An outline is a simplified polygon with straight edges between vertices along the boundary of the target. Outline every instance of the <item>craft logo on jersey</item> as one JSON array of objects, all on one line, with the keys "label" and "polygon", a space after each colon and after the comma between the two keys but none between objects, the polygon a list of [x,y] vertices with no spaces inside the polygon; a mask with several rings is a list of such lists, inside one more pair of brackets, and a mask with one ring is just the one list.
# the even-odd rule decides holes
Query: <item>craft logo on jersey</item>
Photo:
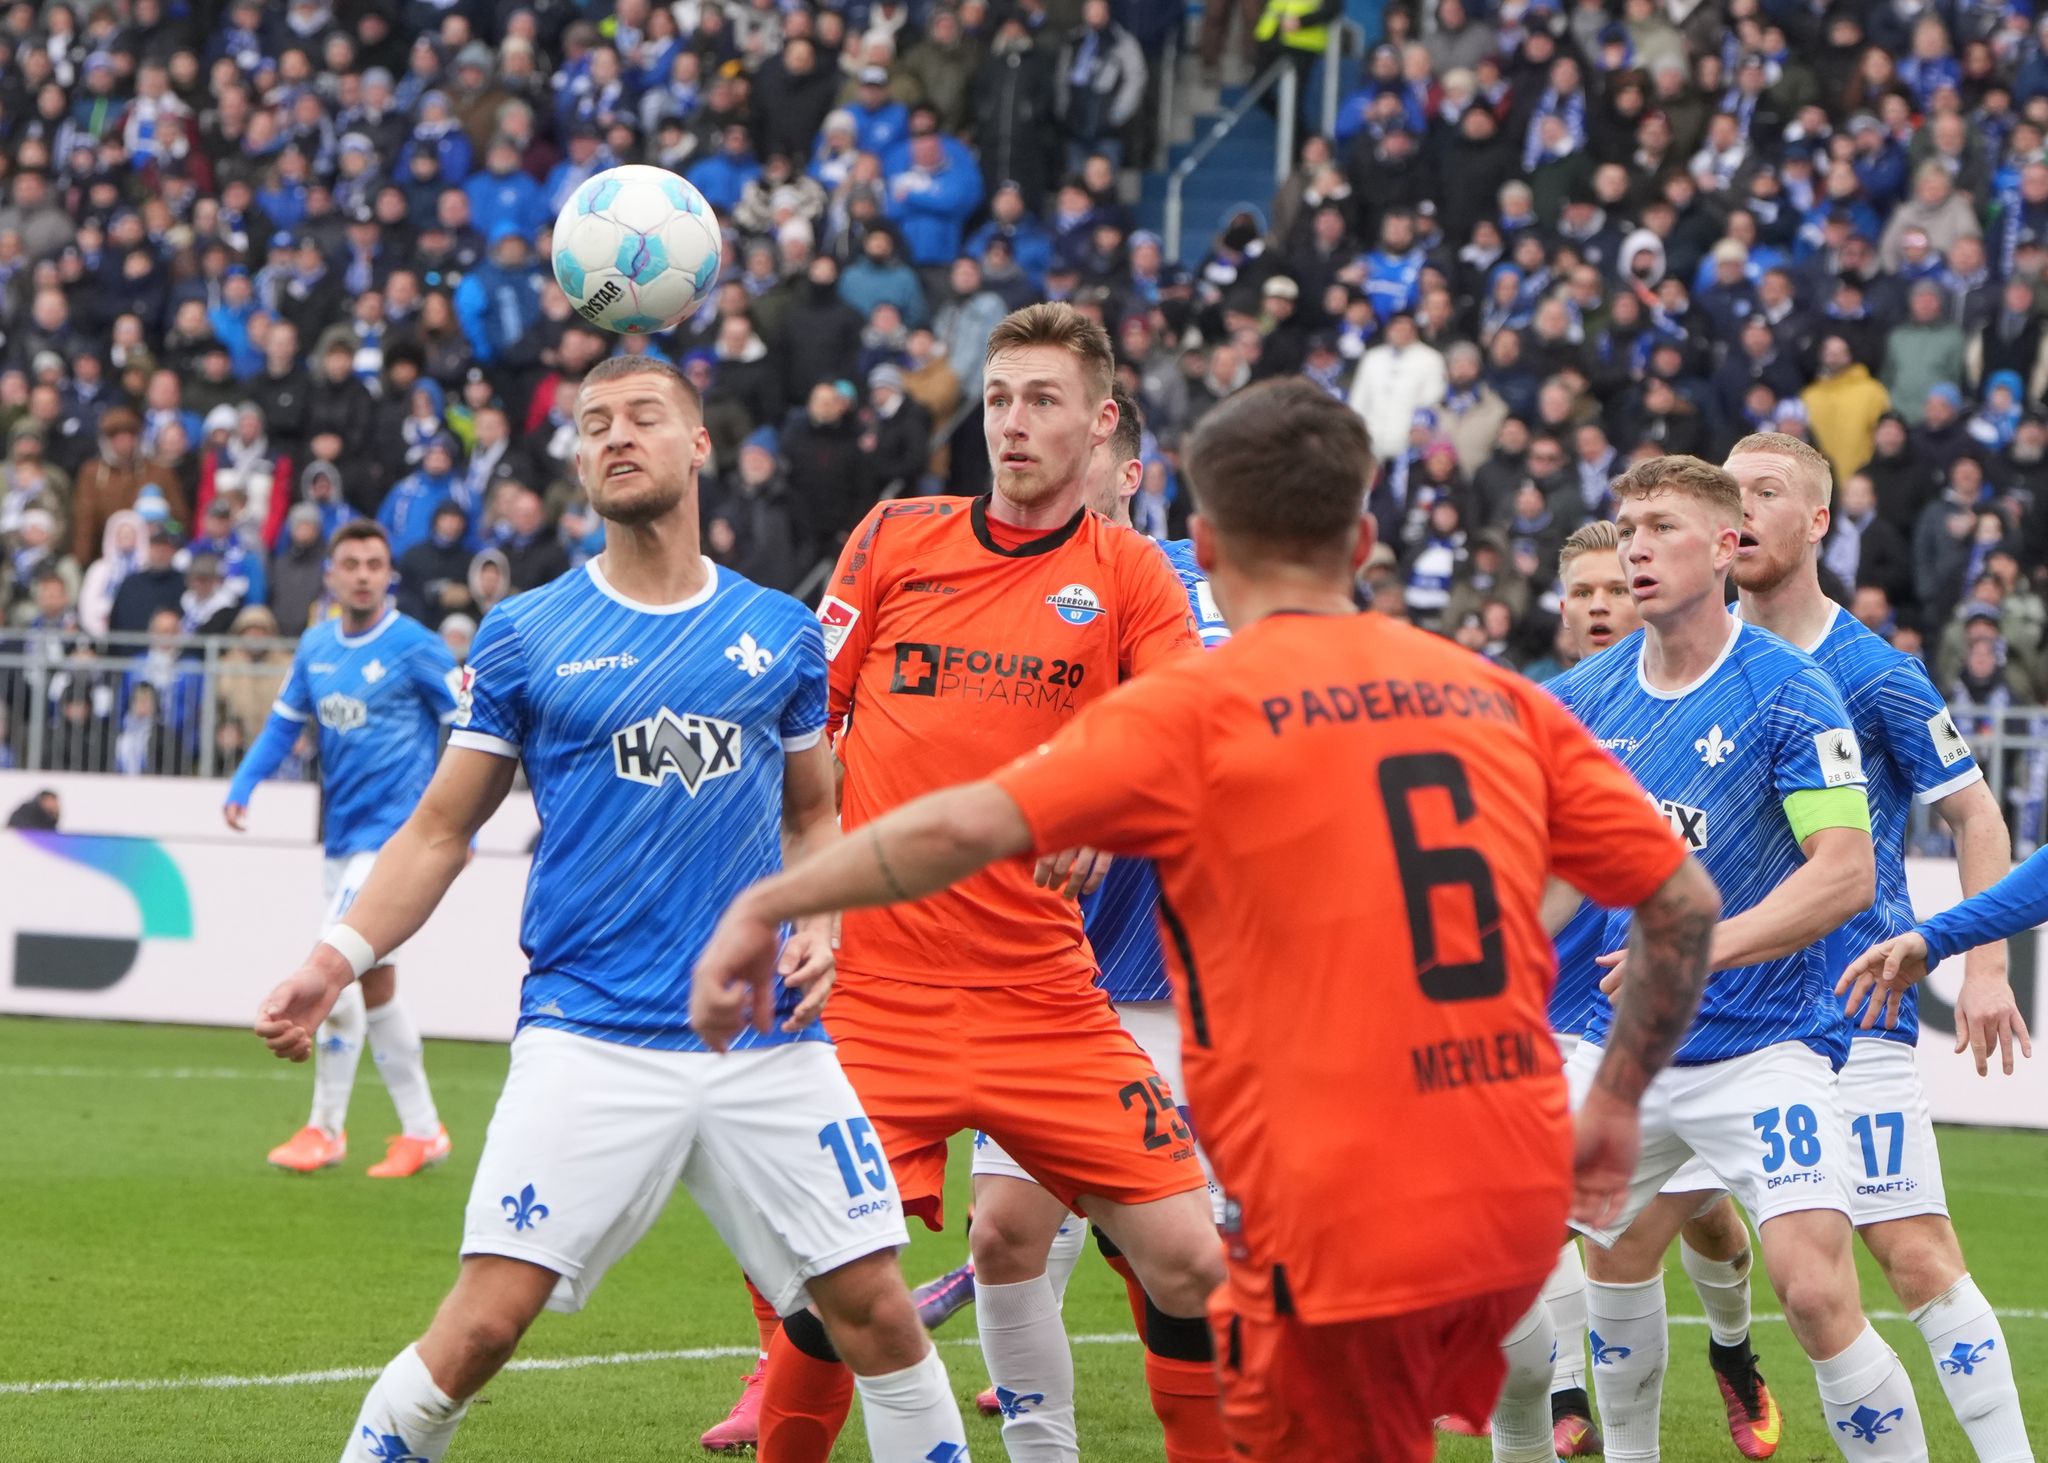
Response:
[{"label": "craft logo on jersey", "polygon": [[1714,724],[1707,735],[1695,741],[1694,748],[1701,753],[1704,765],[1710,768],[1719,767],[1729,754],[1735,750],[1735,742],[1724,737],[1721,726]]},{"label": "craft logo on jersey", "polygon": [[555,673],[558,678],[568,678],[584,674],[608,671],[614,669],[631,669],[639,663],[638,658],[630,653],[621,653],[615,655],[596,657],[561,663],[556,666]]},{"label": "craft logo on jersey", "polygon": [[369,684],[374,685],[383,679],[387,672],[380,659],[374,659],[363,667],[362,674],[364,681]]},{"label": "craft logo on jersey", "polygon": [[1814,742],[1822,770],[1824,785],[1829,788],[1864,782],[1864,775],[1860,747],[1853,732],[1844,727],[1815,734]]},{"label": "craft logo on jersey", "polygon": [[1948,767],[1969,758],[1971,754],[1968,744],[1956,726],[1952,715],[1946,708],[1927,719],[1926,724],[1938,757],[1943,767]]},{"label": "craft logo on jersey", "polygon": [[774,653],[760,645],[750,633],[742,632],[737,643],[725,649],[725,658],[732,662],[751,679],[757,678],[768,670],[775,660]]},{"label": "craft logo on jersey", "polygon": [[822,630],[825,650],[828,661],[834,660],[860,617],[860,611],[854,606],[834,596],[827,595],[820,603],[817,614]]},{"label": "craft logo on jersey", "polygon": [[1674,834],[1684,841],[1690,851],[1697,853],[1705,850],[1708,845],[1708,823],[1706,810],[1682,804],[1669,799],[1660,799],[1652,795],[1650,799],[1666,819]]},{"label": "craft logo on jersey", "polygon": [[704,783],[740,770],[740,725],[694,714],[677,714],[664,706],[657,714],[624,728],[612,737],[616,776],[654,788],[673,775],[693,798]]},{"label": "craft logo on jersey", "polygon": [[361,728],[367,722],[367,706],[359,699],[339,693],[330,693],[317,703],[317,716],[322,725],[338,733],[345,733]]},{"label": "craft logo on jersey", "polygon": [[1047,596],[1046,603],[1053,607],[1061,620],[1070,625],[1085,626],[1094,622],[1103,612],[1100,600],[1088,586],[1077,583],[1067,585],[1054,594]]}]

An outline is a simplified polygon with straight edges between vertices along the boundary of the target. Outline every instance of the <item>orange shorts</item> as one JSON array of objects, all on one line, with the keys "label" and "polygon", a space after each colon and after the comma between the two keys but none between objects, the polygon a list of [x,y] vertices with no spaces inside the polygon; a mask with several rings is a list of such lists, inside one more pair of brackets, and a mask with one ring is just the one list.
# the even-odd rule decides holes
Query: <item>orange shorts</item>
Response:
[{"label": "orange shorts", "polygon": [[948,1138],[967,1129],[986,1132],[1053,1195],[1077,1210],[1090,1195],[1122,1204],[1146,1203],[1206,1186],[1191,1134],[1178,1112],[1175,1097],[1094,985],[1075,980],[997,987],[927,985],[842,971],[824,1015],[841,1063],[888,1156],[907,1212],[941,1228]]},{"label": "orange shorts", "polygon": [[1225,1429],[1238,1455],[1255,1463],[1295,1463],[1312,1458],[1324,1463],[1427,1463],[1434,1455],[1434,1420],[1449,1413],[1480,1420],[1490,1416],[1506,1376],[1501,1341],[1538,1298],[1540,1283],[1389,1317],[1322,1325],[1309,1325],[1291,1316],[1259,1321],[1234,1313],[1228,1300],[1229,1286],[1219,1288],[1211,1303]]}]

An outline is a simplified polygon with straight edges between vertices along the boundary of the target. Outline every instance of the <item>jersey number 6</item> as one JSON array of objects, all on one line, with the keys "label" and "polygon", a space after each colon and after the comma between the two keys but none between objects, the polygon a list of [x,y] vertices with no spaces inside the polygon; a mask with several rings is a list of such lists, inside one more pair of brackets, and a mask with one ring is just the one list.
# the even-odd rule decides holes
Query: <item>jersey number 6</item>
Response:
[{"label": "jersey number 6", "polygon": [[[1466,824],[1476,813],[1465,765],[1456,757],[1442,751],[1391,756],[1379,764],[1378,779],[1401,881],[1417,976],[1424,995],[1433,1001],[1452,1002],[1495,997],[1506,988],[1507,973],[1498,894],[1488,862],[1478,849],[1465,845],[1425,848],[1419,839],[1412,799],[1415,792],[1434,788],[1447,793],[1456,822]],[[1466,890],[1477,931],[1478,959],[1456,964],[1441,963],[1433,897],[1438,890]]]}]

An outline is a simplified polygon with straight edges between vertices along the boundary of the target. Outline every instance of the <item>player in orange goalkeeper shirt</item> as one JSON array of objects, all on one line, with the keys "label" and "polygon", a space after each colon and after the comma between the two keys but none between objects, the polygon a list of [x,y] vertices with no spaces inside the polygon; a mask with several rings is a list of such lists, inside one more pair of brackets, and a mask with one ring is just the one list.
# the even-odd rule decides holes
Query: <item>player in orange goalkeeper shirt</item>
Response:
[{"label": "player in orange goalkeeper shirt", "polygon": [[[735,1032],[762,1007],[778,923],[806,912],[916,900],[1036,851],[1086,844],[1156,859],[1193,1111],[1229,1199],[1228,1280],[1212,1300],[1231,1443],[1252,1459],[1423,1460],[1435,1414],[1489,1412],[1506,1375],[1502,1337],[1525,1333],[1537,1396],[1549,1385],[1548,1320],[1537,1300],[1565,1216],[1613,1213],[1636,1159],[1636,1099],[1673,1050],[1697,1002],[1718,896],[1632,781],[1542,690],[1434,637],[1351,608],[1351,575],[1370,545],[1360,517],[1371,458],[1359,419],[1306,382],[1253,387],[1214,408],[1190,439],[1184,461],[1197,498],[1196,549],[1236,637],[1206,657],[1184,657],[1125,686],[991,778],[917,800],[740,896],[696,970],[692,1018],[699,1032]],[[1539,911],[1551,872],[1607,903],[1637,910],[1615,1042],[1573,1129],[1545,1011],[1553,964]]]}]

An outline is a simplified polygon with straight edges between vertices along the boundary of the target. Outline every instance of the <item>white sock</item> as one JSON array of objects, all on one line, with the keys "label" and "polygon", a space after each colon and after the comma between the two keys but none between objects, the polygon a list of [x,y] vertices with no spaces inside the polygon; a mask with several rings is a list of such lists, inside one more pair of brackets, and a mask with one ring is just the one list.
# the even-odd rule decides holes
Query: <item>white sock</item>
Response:
[{"label": "white sock", "polygon": [[1048,1275],[1006,1286],[977,1283],[975,1298],[977,1328],[990,1376],[1003,1410],[1003,1442],[1011,1463],[1075,1463],[1079,1456],[1076,1416],[1074,1360],[1061,1317],[1060,1300]]},{"label": "white sock", "polygon": [[342,990],[327,1018],[318,1029],[314,1048],[314,1099],[309,1124],[336,1136],[344,1129],[367,1024],[363,997],[359,985],[353,982]]},{"label": "white sock", "polygon": [[1556,1334],[1548,1306],[1540,1298],[1501,1343],[1508,1365],[1504,1386],[1493,1415],[1490,1433],[1493,1463],[1556,1463],[1550,1401]]},{"label": "white sock", "polygon": [[409,1345],[388,1364],[366,1397],[341,1458],[341,1463],[379,1463],[392,1458],[417,1458],[438,1463],[466,1411],[467,1402],[456,1402],[437,1387],[414,1345]]},{"label": "white sock", "polygon": [[1750,1276],[1753,1263],[1753,1250],[1747,1246],[1734,1261],[1719,1261],[1708,1258],[1692,1248],[1680,1237],[1681,1264],[1690,1279],[1703,1307],[1713,1339],[1718,1344],[1731,1347],[1743,1343],[1749,1335],[1751,1319],[1751,1299]]},{"label": "white sock", "polygon": [[1069,1282],[1087,1242],[1088,1234],[1088,1222],[1079,1216],[1070,1216],[1061,1226],[1054,1239],[1048,1253],[1047,1270],[1057,1300],[1062,1303]]},{"label": "white sock", "polygon": [[1845,1457],[1860,1463],[1918,1463],[1928,1457],[1922,1425],[1908,1375],[1892,1350],[1867,1321],[1861,1333],[1851,1345],[1833,1358],[1812,1362],[1831,1439]]},{"label": "white sock", "polygon": [[929,1348],[922,1361],[908,1368],[877,1377],[856,1377],[871,1454],[876,1463],[970,1463],[965,1429],[939,1353]]},{"label": "white sock", "polygon": [[1911,1317],[1929,1345],[1944,1392],[1981,1463],[2032,1463],[2034,1456],[2028,1440],[2005,1336],[1988,1302],[1968,1273],[1939,1297],[1914,1311]]},{"label": "white sock", "polygon": [[367,1013],[368,1038],[378,1071],[390,1095],[406,1136],[431,1139],[439,1132],[440,1122],[424,1069],[422,1040],[402,1003],[395,998]]},{"label": "white sock", "polygon": [[1586,1276],[1576,1240],[1567,1240],[1560,1252],[1559,1259],[1540,1297],[1549,1311],[1554,1328],[1556,1355],[1550,1389],[1552,1393],[1586,1388]]},{"label": "white sock", "polygon": [[1605,1437],[1605,1456],[1612,1463],[1652,1463],[1659,1458],[1661,1394],[1668,1349],[1664,1280],[1661,1273],[1647,1282],[1612,1284],[1589,1279],[1587,1287],[1589,1331],[1598,1418]]}]

